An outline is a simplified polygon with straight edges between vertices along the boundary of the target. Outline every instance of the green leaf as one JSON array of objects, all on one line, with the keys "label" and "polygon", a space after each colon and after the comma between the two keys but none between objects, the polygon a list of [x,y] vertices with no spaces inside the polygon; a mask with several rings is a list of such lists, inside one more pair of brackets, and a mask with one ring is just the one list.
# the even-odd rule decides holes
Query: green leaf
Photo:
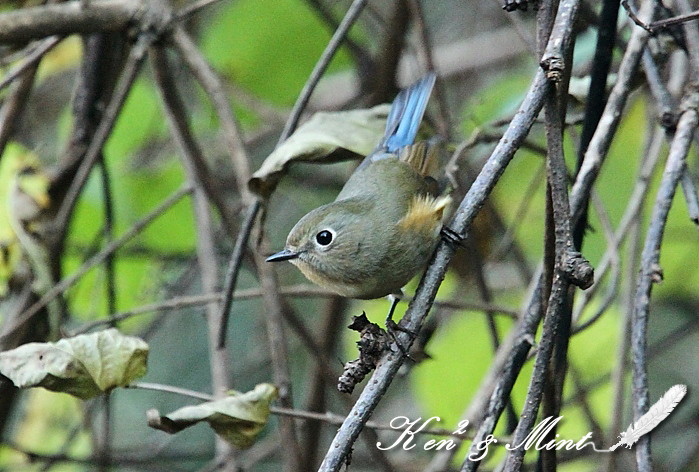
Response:
[{"label": "green leaf", "polygon": [[139,338],[124,335],[115,329],[109,329],[104,331],[63,339],[55,343],[29,343],[12,350],[0,353],[0,373],[11,379],[17,388],[43,387],[52,391],[68,393],[82,399],[86,399],[99,395],[119,386],[124,386],[145,374],[147,369],[148,344]]},{"label": "green leaf", "polygon": [[270,384],[264,383],[256,386],[254,390],[244,393],[232,391],[228,397],[196,405],[181,408],[165,416],[161,416],[157,410],[152,409],[147,412],[149,426],[166,432],[170,434],[174,434],[201,421],[207,421],[218,435],[231,444],[240,448],[250,447],[267,422],[270,412],[270,404],[277,396],[277,388]]},{"label": "green leaf", "polygon": [[382,138],[390,105],[383,104],[372,108],[338,112],[318,112],[308,121],[302,125],[280,146],[269,155],[260,168],[249,181],[249,186],[252,191],[264,196],[269,196],[291,162],[318,161],[325,163],[337,162],[359,156],[365,156],[373,150]]}]

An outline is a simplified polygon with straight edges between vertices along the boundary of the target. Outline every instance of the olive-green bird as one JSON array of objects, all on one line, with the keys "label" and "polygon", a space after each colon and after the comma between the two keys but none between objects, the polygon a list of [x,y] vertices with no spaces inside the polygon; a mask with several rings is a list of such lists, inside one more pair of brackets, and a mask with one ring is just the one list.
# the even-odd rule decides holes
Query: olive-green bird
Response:
[{"label": "olive-green bird", "polygon": [[366,157],[351,176],[334,202],[319,207],[305,215],[293,228],[288,236],[283,250],[266,259],[271,262],[288,260],[298,267],[307,278],[318,285],[350,298],[371,299],[400,294],[401,288],[425,266],[439,241],[443,215],[450,199],[438,195],[436,180],[429,175],[437,168],[437,152],[425,142],[414,143],[416,135],[435,81],[435,74],[429,74],[410,87],[401,91],[394,101],[389,113],[384,136],[374,151]]}]

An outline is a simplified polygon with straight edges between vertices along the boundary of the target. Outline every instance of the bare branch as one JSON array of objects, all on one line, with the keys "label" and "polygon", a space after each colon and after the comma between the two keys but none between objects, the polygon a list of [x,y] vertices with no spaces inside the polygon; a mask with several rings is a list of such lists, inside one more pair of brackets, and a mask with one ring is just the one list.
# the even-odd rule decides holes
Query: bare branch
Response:
[{"label": "bare branch", "polygon": [[77,271],[63,279],[45,294],[10,325],[7,325],[0,335],[0,340],[12,335],[16,327],[19,326],[79,280],[84,275],[91,269],[105,261],[108,256],[119,249],[151,223],[170,208],[191,191],[190,186],[184,186],[167,198],[161,204],[148,214],[138,221],[126,232],[120,237],[109,244],[98,253],[82,265]]},{"label": "bare branch", "polygon": [[92,2],[89,8],[84,8],[80,2],[74,1],[27,8],[0,14],[0,43],[20,43],[55,35],[64,36],[77,33],[82,34],[124,30],[138,18],[145,10],[144,4],[137,0],[97,0]]},{"label": "bare branch", "polygon": [[[269,244],[263,232],[258,239],[260,241],[255,255],[255,259],[263,292],[264,312],[272,366],[274,383],[279,393],[278,402],[282,407],[293,408],[292,386],[289,365],[288,345],[284,328],[284,302],[280,294],[275,269],[265,261],[263,254],[269,254]],[[294,423],[287,418],[283,418],[280,422],[280,433],[288,453],[284,455],[283,466],[283,472],[295,472],[300,471],[300,452]],[[262,224],[258,221],[258,228],[262,231]]]},{"label": "bare branch", "polygon": [[[542,107],[546,88],[546,80],[541,70],[535,77],[524,102],[510,125],[461,203],[450,225],[451,229],[457,233],[464,235],[517,149],[525,137]],[[376,407],[403,362],[402,356],[389,352],[384,357],[333,441],[320,469],[322,471],[337,471],[341,467],[358,436],[364,424]],[[417,332],[422,324],[433,301],[440,283],[444,276],[448,263],[453,256],[455,248],[443,241],[439,245],[418,287],[415,298],[401,321],[401,325],[409,331]],[[409,347],[413,340],[401,333],[398,341]]]},{"label": "bare branch", "polygon": [[[621,118],[622,112],[631,89],[631,82],[634,77],[647,41],[649,36],[646,30],[638,28],[634,29],[617,74],[617,80],[609,96],[603,113],[598,126],[590,142],[581,167],[571,192],[571,211],[573,223],[580,219],[584,207],[583,203],[589,194],[590,189],[601,167]],[[641,12],[641,18],[649,18],[654,2],[653,0],[645,0]]]},{"label": "bare branch", "polygon": [[689,171],[685,169],[681,182],[690,219],[692,221],[699,226],[699,197],[696,186]]},{"label": "bare branch", "polygon": [[[636,420],[649,409],[649,399],[647,369],[647,330],[652,284],[662,281],[662,271],[659,265],[660,248],[668,215],[677,186],[683,174],[686,163],[686,157],[699,120],[697,109],[699,102],[699,93],[695,87],[687,97],[684,104],[685,109],[679,121],[656,198],[641,257],[641,270],[637,282],[632,323],[631,345],[632,349],[634,416]],[[636,461],[639,472],[650,472],[652,468],[650,452],[650,438],[646,435],[641,438],[636,446]]]},{"label": "bare branch", "polygon": [[95,163],[101,154],[102,149],[109,136],[143,61],[146,50],[151,40],[141,36],[137,44],[133,47],[118,81],[114,92],[103,114],[100,122],[92,138],[89,146],[64,198],[53,222],[53,228],[57,235],[64,234],[67,229],[69,220],[75,205]]},{"label": "bare branch", "polygon": [[38,62],[43,56],[60,42],[62,38],[59,36],[51,36],[49,37],[37,42],[36,44],[32,43],[31,48],[21,61],[11,68],[5,75],[0,82],[0,91],[20,76],[27,69]]},{"label": "bare branch", "polygon": [[329,42],[315,66],[301,92],[296,102],[280,136],[277,146],[283,142],[289,137],[296,127],[302,113],[309,101],[310,97],[327,67],[342,43],[349,30],[356,20],[366,4],[368,0],[354,0],[348,11]]}]

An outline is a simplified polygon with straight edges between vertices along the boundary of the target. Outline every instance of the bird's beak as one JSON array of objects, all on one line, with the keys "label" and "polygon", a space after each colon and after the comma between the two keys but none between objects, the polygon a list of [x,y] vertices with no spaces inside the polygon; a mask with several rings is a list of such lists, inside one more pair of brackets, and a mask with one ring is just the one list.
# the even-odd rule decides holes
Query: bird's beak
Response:
[{"label": "bird's beak", "polygon": [[281,251],[270,256],[265,260],[268,262],[274,262],[290,260],[299,257],[300,252],[296,252],[286,249]]}]

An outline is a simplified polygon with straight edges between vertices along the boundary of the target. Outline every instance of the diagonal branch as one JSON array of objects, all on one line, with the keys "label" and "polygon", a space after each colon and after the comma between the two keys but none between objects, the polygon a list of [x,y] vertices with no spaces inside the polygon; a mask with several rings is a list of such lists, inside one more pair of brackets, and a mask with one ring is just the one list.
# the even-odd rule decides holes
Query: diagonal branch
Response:
[{"label": "diagonal branch", "polygon": [[340,24],[330,40],[310,75],[299,96],[294,106],[282,132],[277,145],[278,146],[286,140],[296,128],[302,112],[306,108],[311,95],[335,54],[344,40],[349,30],[359,16],[368,0],[354,0]]},{"label": "diagonal branch", "polygon": [[91,269],[105,261],[107,257],[122,247],[157,218],[177,203],[183,197],[191,191],[190,186],[183,186],[166,199],[157,207],[134,224],[129,230],[106,246],[102,250],[87,261],[75,272],[63,279],[26,310],[23,314],[13,321],[12,325],[6,327],[0,335],[0,340],[12,335],[16,327],[21,325],[58,296],[74,284]]},{"label": "diagonal branch", "polygon": [[[524,140],[543,105],[547,84],[543,71],[539,71],[536,75],[523,103],[515,117],[461,203],[450,225],[451,229],[464,236],[470,227],[477,213],[481,208],[516,151]],[[398,371],[404,360],[402,356],[391,352],[384,355],[360,397],[335,437],[321,466],[319,471],[338,471],[345,461],[364,424],[376,407]],[[402,327],[416,333],[422,325],[433,302],[438,288],[446,272],[447,265],[455,253],[455,247],[443,241],[439,245],[416,291],[416,295],[401,322]],[[412,341],[405,333],[400,333],[398,337],[403,346],[409,347]]]},{"label": "diagonal branch", "polygon": [[63,240],[62,236],[67,230],[70,217],[80,194],[95,164],[99,158],[103,147],[110,135],[114,125],[143,61],[150,40],[143,35],[132,49],[118,81],[114,92],[104,112],[82,161],[70,185],[53,222],[54,236],[55,240]]},{"label": "diagonal branch", "polygon": [[0,91],[7,86],[20,76],[23,72],[43,58],[43,56],[58,44],[63,38],[59,36],[51,36],[49,37],[31,44],[27,53],[20,62],[13,66],[4,76],[0,82]]}]

